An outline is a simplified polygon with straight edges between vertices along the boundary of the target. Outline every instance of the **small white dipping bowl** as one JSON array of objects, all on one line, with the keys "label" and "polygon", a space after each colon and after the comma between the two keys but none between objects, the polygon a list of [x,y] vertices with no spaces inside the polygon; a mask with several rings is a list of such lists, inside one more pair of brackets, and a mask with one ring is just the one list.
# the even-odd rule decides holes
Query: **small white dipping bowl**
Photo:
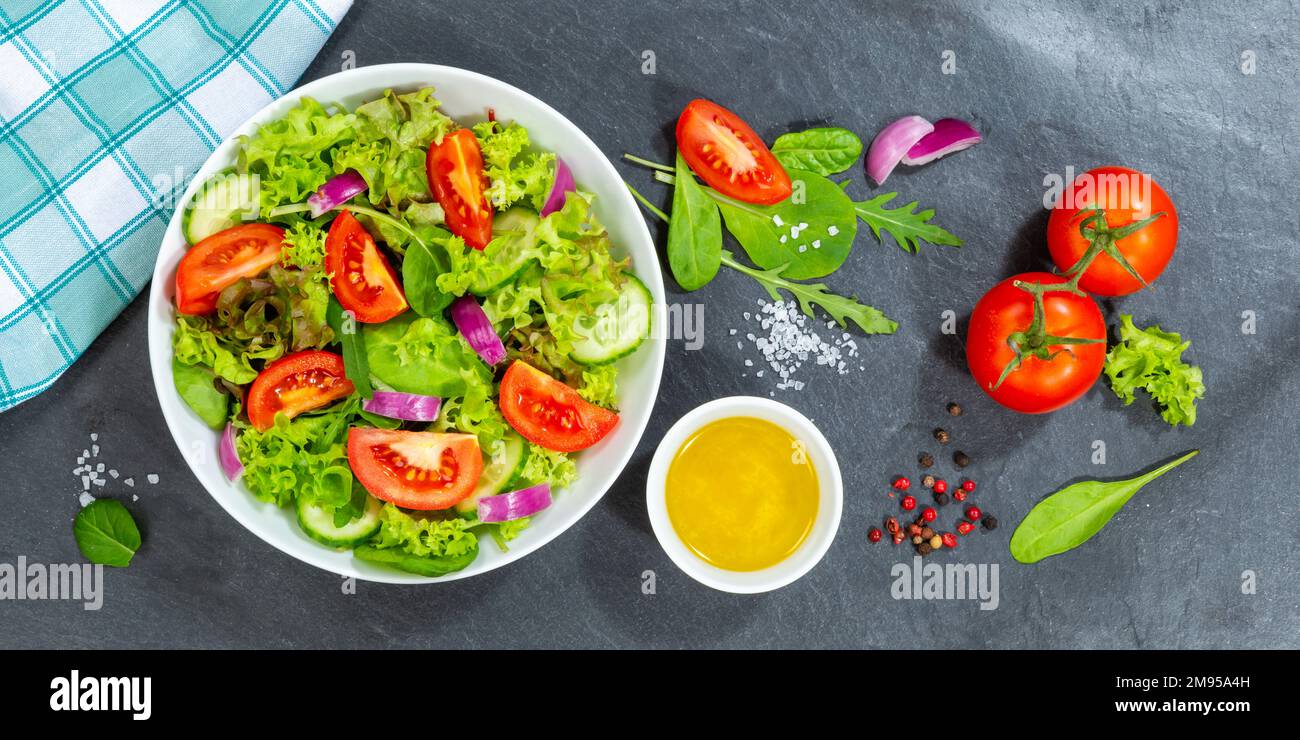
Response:
[{"label": "small white dipping bowl", "polygon": [[[843,489],[840,469],[830,444],[808,418],[788,406],[769,399],[745,396],[734,396],[714,400],[693,409],[672,426],[659,444],[649,469],[647,481],[647,506],[653,530],[659,542],[673,562],[690,577],[712,588],[733,593],[760,593],[786,586],[812,569],[826,553],[839,527],[843,501]],[[816,471],[819,485],[819,507],[812,530],[802,544],[783,561],[762,570],[743,572],[721,569],[702,559],[687,548],[672,525],[666,506],[666,478],[673,459],[687,438],[706,425],[719,420],[734,417],[752,417],[776,424],[804,443],[807,454]]]}]

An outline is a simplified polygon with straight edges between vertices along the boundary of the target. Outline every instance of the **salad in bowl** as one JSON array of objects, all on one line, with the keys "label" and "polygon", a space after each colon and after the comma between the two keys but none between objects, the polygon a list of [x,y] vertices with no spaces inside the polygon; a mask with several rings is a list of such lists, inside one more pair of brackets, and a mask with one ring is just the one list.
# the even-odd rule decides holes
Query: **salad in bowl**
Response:
[{"label": "salad in bowl", "polygon": [[[178,220],[184,244],[172,278],[170,364],[173,393],[216,437],[220,469],[262,510],[277,508],[314,545],[365,563],[364,568],[435,577],[459,573],[490,548],[506,553],[580,479],[579,457],[602,454],[620,426],[620,368],[650,337],[655,296],[597,215],[597,197],[583,188],[564,159],[531,141],[529,129],[483,105],[479,117],[447,116],[432,85],[394,87],[350,107],[300,94],[290,108],[251,127],[233,142],[233,162],[196,182]],[[652,286],[662,292],[656,266],[651,260]],[[615,473],[631,451],[626,439]]]}]

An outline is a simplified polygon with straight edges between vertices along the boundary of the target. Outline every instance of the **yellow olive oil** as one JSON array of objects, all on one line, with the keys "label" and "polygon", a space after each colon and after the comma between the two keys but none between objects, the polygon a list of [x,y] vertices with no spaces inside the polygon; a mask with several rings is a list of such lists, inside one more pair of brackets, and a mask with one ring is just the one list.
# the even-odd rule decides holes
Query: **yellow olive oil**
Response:
[{"label": "yellow olive oil", "polygon": [[712,422],[693,433],[677,451],[669,467],[666,482],[666,507],[674,530],[689,550],[710,564],[730,571],[756,571],[775,565],[789,556],[804,542],[813,527],[819,506],[819,478],[801,443],[785,429],[768,421],[750,417],[731,417]]}]

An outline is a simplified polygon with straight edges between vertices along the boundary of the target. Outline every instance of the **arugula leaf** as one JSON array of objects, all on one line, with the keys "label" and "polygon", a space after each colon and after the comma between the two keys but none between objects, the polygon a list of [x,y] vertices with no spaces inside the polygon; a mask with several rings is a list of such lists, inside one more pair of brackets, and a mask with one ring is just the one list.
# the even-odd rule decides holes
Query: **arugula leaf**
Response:
[{"label": "arugula leaf", "polygon": [[[838,185],[825,178],[810,172],[790,170],[796,193],[784,201],[768,207],[737,201],[707,187],[705,191],[718,202],[726,227],[756,264],[765,269],[783,268],[785,277],[799,279],[822,277],[836,270],[847,258],[857,232],[857,224],[853,203]],[[807,224],[796,236],[791,236],[794,227]]]},{"label": "arugula leaf", "polygon": [[229,410],[230,395],[217,389],[215,384],[216,376],[209,368],[201,365],[188,365],[173,356],[172,365],[174,384],[179,395],[204,423],[214,429],[221,429],[226,422]]},{"label": "arugula leaf", "polygon": [[776,139],[771,150],[781,164],[788,169],[803,170],[826,176],[844,171],[851,167],[862,153],[862,141],[855,133],[842,128],[813,128],[803,131],[784,134]]},{"label": "arugula leaf", "polygon": [[83,555],[92,563],[126,568],[141,545],[141,537],[134,519],[121,502],[111,499],[100,499],[89,504],[80,511],[75,518],[73,528],[74,536]]},{"label": "arugula leaf", "polygon": [[932,208],[916,213],[917,201],[891,209],[886,207],[887,203],[896,197],[897,193],[885,193],[866,201],[854,202],[853,206],[858,216],[871,228],[877,239],[883,241],[882,232],[889,234],[901,249],[910,253],[918,253],[920,241],[936,245],[961,247],[962,240],[936,224],[929,223],[935,213]]},{"label": "arugula leaf", "polygon": [[691,291],[701,288],[714,278],[720,266],[722,243],[721,219],[718,207],[695,179],[679,151],[676,158],[676,185],[673,196],[673,204],[669,226],[667,248],[668,260],[675,279],[684,290]]},{"label": "arugula leaf", "polygon": [[1147,473],[1130,479],[1111,482],[1087,480],[1068,486],[1038,503],[1019,524],[1010,541],[1010,552],[1017,561],[1024,563],[1035,563],[1047,557],[1067,551],[1084,543],[1099,531],[1143,486],[1196,455],[1198,450],[1193,451]]},{"label": "arugula leaf", "polygon": [[829,291],[823,283],[809,284],[792,282],[783,277],[784,267],[762,270],[753,269],[736,261],[730,252],[723,250],[722,263],[747,275],[760,282],[773,300],[782,300],[778,290],[785,290],[791,293],[798,302],[802,311],[810,317],[815,317],[814,306],[819,306],[844,328],[850,319],[868,334],[893,334],[899,326],[877,309],[857,302],[856,297],[844,297]]},{"label": "arugula leaf", "polygon": [[373,395],[366,349],[355,317],[349,312],[345,312],[336,298],[331,295],[327,312],[327,321],[341,345],[346,375],[351,380],[356,391],[363,399],[369,399]]},{"label": "arugula leaf", "polygon": [[1145,389],[1151,396],[1165,421],[1174,427],[1181,423],[1191,427],[1196,421],[1196,401],[1205,395],[1201,369],[1181,360],[1182,353],[1190,346],[1190,342],[1183,342],[1179,334],[1162,331],[1158,325],[1139,330],[1133,323],[1131,315],[1121,315],[1120,340],[1107,354],[1105,372],[1116,395],[1127,405],[1134,403],[1136,390]]}]

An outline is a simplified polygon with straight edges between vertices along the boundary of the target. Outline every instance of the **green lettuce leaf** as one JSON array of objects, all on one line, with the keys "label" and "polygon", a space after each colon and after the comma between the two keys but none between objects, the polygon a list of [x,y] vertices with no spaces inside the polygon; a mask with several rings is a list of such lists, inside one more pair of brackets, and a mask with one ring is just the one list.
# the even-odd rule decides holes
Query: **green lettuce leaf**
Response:
[{"label": "green lettuce leaf", "polygon": [[243,137],[237,168],[240,172],[257,175],[260,180],[259,202],[264,215],[271,209],[280,205],[300,203],[323,184],[333,171],[330,153],[334,146],[353,139],[356,116],[340,111],[331,112],[311,98],[303,98],[298,105],[280,118],[263,125],[250,137]]},{"label": "green lettuce leaf", "polygon": [[485,172],[490,181],[489,195],[495,208],[502,209],[522,201],[538,212],[543,207],[555,176],[555,155],[549,152],[527,153],[530,143],[526,129],[515,122],[505,126],[497,122],[484,122],[474,126],[473,131],[479,141],[485,165]]},{"label": "green lettuce leaf", "polygon": [[1128,405],[1134,401],[1137,389],[1144,389],[1150,394],[1165,421],[1175,428],[1178,424],[1193,425],[1196,419],[1196,403],[1205,393],[1201,369],[1182,361],[1182,353],[1190,346],[1190,342],[1183,342],[1179,334],[1161,330],[1157,325],[1142,330],[1135,326],[1130,315],[1121,315],[1120,340],[1107,354],[1105,372],[1116,395]]},{"label": "green lettuce leaf", "polygon": [[347,430],[359,409],[359,400],[354,396],[323,410],[302,415],[293,419],[277,416],[275,426],[263,432],[243,425],[236,441],[237,452],[244,465],[243,481],[253,495],[261,500],[285,507],[299,496],[325,507],[336,508],[349,506],[352,498],[354,479],[347,462],[346,447]]},{"label": "green lettuce leaf", "polygon": [[422,575],[437,576],[465,568],[476,558],[479,550],[478,539],[471,529],[472,523],[464,519],[409,514],[388,503],[381,512],[381,529],[370,542],[357,548],[354,553],[359,559],[387,565]]}]

